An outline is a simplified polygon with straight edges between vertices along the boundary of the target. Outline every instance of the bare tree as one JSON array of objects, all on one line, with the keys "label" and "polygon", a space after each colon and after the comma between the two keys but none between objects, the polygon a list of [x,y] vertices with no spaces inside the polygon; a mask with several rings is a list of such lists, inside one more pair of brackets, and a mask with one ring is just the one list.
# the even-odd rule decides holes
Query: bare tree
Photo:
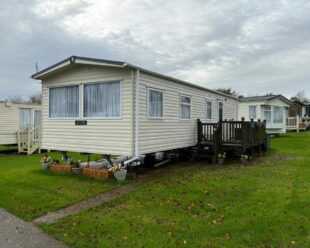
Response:
[{"label": "bare tree", "polygon": [[16,96],[10,97],[8,99],[9,102],[20,104],[26,103],[35,104],[41,104],[42,98],[42,97],[41,93],[36,93],[38,94],[35,94],[31,96],[27,99],[24,99],[24,98],[20,96]]},{"label": "bare tree", "polygon": [[300,91],[296,93],[296,95],[291,97],[292,102],[293,101],[296,100],[302,102],[304,102],[309,101],[309,100],[306,95],[305,91]]},{"label": "bare tree", "polygon": [[13,103],[25,103],[26,101],[20,96],[12,96],[14,97],[9,97],[8,100],[9,101]]},{"label": "bare tree", "polygon": [[240,96],[240,93],[236,91],[231,88],[217,88],[216,91],[218,91],[228,95],[231,95],[236,97]]},{"label": "bare tree", "polygon": [[41,104],[42,100],[42,96],[41,93],[37,93],[37,94],[30,96],[28,101],[26,102],[33,104]]}]

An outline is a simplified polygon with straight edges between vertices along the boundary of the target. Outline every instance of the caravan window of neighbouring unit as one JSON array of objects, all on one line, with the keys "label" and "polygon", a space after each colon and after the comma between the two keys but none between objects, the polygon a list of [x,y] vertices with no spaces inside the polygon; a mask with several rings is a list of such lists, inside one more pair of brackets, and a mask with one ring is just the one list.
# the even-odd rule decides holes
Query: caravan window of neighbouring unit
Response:
[{"label": "caravan window of neighbouring unit", "polygon": [[181,96],[181,104],[180,102],[181,110],[181,119],[185,119],[186,120],[191,118],[191,98],[188,96]]},{"label": "caravan window of neighbouring unit", "polygon": [[256,106],[249,106],[249,119],[256,119]]},{"label": "caravan window of neighbouring unit", "polygon": [[273,123],[282,123],[283,121],[283,116],[282,107],[277,106],[273,106]]},{"label": "caravan window of neighbouring unit", "polygon": [[74,118],[79,117],[79,86],[68,86],[66,87],[62,87],[50,88],[49,91],[49,117],[52,118]]},{"label": "caravan window of neighbouring unit", "polygon": [[100,83],[88,84],[84,85],[84,117],[95,117],[110,118],[114,118],[121,117],[121,86],[120,82],[109,82],[107,83]]},{"label": "caravan window of neighbouring unit", "polygon": [[153,89],[149,89],[148,92],[148,117],[155,118],[162,118],[163,116],[163,91]]}]

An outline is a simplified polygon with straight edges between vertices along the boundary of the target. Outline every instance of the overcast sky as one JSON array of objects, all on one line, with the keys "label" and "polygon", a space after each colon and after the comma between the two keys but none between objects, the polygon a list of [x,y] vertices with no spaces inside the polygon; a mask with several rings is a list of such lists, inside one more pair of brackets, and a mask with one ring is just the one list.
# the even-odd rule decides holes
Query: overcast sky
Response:
[{"label": "overcast sky", "polygon": [[149,69],[213,89],[220,87],[230,87],[245,95],[255,95],[270,92],[282,94],[288,97],[303,89],[310,97],[310,1],[306,0],[199,0],[194,1],[186,0],[140,0],[63,0],[59,1],[45,0],[0,0],[0,99],[16,96],[26,97],[41,90],[39,82],[29,78],[35,71],[35,63],[39,62],[39,70],[73,55],[125,61]]}]

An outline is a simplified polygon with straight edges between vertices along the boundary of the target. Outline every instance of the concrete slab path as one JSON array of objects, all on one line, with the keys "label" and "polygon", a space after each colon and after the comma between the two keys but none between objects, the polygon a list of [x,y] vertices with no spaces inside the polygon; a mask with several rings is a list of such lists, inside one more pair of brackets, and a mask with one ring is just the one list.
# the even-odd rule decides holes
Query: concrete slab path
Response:
[{"label": "concrete slab path", "polygon": [[68,247],[46,234],[41,231],[35,224],[28,222],[24,221],[21,219],[9,213],[5,209],[0,208],[0,247],[3,248],[66,248]]}]

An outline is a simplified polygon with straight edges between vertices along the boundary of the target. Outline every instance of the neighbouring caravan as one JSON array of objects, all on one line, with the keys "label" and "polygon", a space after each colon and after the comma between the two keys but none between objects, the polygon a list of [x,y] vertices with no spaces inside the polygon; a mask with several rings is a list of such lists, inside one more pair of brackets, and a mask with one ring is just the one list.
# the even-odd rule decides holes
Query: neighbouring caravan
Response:
[{"label": "neighbouring caravan", "polygon": [[13,103],[6,101],[0,101],[0,145],[9,145],[18,144],[18,132],[25,129],[25,128],[29,127],[33,128],[39,126],[41,122],[41,105],[33,104],[21,104]]},{"label": "neighbouring caravan", "polygon": [[286,132],[286,123],[287,111],[291,103],[288,99],[281,95],[266,95],[262,96],[244,97],[240,98],[239,107],[239,119],[245,118],[245,120],[249,120],[253,119],[255,121],[259,119],[262,121],[266,119],[266,132],[270,134],[277,134]]},{"label": "neighbouring caravan", "polygon": [[177,79],[134,66],[124,62],[87,58],[73,56],[33,75],[32,78],[42,81],[43,116],[42,121],[42,148],[52,150],[121,155],[133,157],[158,152],[191,147],[197,144],[197,119],[214,123],[222,119],[237,120],[238,99],[234,97]]}]

